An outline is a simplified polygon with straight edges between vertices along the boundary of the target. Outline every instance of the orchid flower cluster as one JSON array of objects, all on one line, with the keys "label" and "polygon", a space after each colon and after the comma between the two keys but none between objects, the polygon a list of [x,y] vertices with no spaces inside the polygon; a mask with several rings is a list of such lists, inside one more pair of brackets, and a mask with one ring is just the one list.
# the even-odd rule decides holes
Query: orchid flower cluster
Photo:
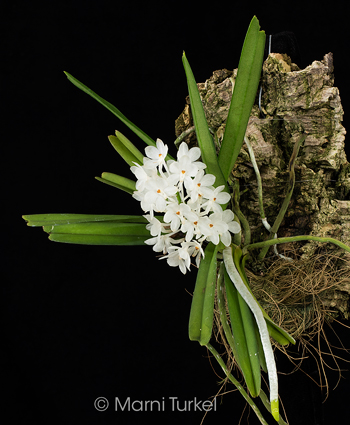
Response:
[{"label": "orchid flower cluster", "polygon": [[[137,178],[136,187],[133,196],[136,200],[140,201],[143,211],[149,213],[143,216],[149,221],[146,227],[150,232],[152,238],[146,240],[145,244],[152,245],[155,252],[162,252],[169,265],[173,267],[179,267],[183,274],[190,269],[191,257],[195,257],[196,264],[198,268],[204,253],[202,245],[205,241],[212,242],[215,246],[221,241],[227,248],[231,243],[231,233],[239,233],[241,229],[239,223],[234,220],[234,214],[230,209],[223,210],[221,206],[228,203],[230,199],[229,193],[223,191],[225,186],[213,187],[216,177],[212,174],[205,174],[206,165],[198,160],[201,155],[200,148],[194,147],[189,149],[186,143],[182,142],[177,153],[177,160],[166,160],[168,147],[158,138],[155,146],[149,146],[145,148],[146,157],[143,158],[143,165],[135,163],[131,170]],[[155,216],[155,212],[164,214],[163,221]]]}]

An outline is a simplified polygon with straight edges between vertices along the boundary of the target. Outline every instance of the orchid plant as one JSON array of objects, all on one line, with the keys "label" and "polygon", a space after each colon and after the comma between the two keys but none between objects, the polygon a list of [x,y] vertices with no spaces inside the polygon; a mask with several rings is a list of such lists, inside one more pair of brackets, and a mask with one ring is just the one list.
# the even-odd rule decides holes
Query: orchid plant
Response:
[{"label": "orchid plant", "polygon": [[[183,59],[198,147],[189,148],[183,140],[187,133],[180,136],[174,144],[179,146],[176,159],[170,156],[167,145],[159,139],[155,141],[130,121],[115,107],[67,73],[67,77],[72,83],[106,107],[134,132],[147,145],[144,156],[134,144],[118,131],[109,139],[114,148],[127,163],[137,181],[111,173],[103,173],[98,180],[128,193],[139,202],[143,214],[138,216],[130,215],[40,214],[22,216],[29,226],[41,226],[53,241],[69,243],[97,245],[150,245],[172,267],[178,267],[183,274],[190,270],[193,258],[198,269],[189,320],[189,339],[198,342],[212,353],[227,377],[237,388],[250,405],[262,424],[268,424],[252,399],[259,396],[277,423],[285,424],[279,413],[277,370],[270,337],[283,346],[296,341],[285,331],[272,321],[259,304],[251,290],[245,271],[252,250],[260,249],[260,258],[264,257],[268,247],[288,242],[304,240],[314,240],[333,243],[350,252],[350,247],[334,239],[305,236],[278,238],[277,231],[287,209],[293,190],[295,180],[294,165],[296,157],[306,135],[302,136],[296,144],[289,163],[290,178],[285,200],[273,225],[269,225],[264,213],[260,176],[251,147],[245,135],[247,125],[258,87],[264,54],[265,34],[260,28],[258,19],[254,16],[248,29],[242,50],[224,135],[218,155],[205,115],[195,79],[185,53]],[[271,234],[267,240],[251,244],[248,221],[240,214],[238,203],[239,199],[237,190],[230,192],[231,172],[245,140],[256,173],[259,190],[259,203],[262,222]],[[247,392],[237,380],[211,343],[213,324],[215,295],[217,299],[222,327],[226,340],[243,375]],[[268,373],[270,395],[269,400],[261,387],[261,370]]]}]

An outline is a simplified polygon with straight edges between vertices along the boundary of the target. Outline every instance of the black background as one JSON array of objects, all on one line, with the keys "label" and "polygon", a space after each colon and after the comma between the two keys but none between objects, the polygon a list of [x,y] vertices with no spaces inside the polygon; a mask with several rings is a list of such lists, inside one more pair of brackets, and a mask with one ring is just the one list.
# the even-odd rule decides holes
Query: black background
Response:
[{"label": "black background", "polygon": [[[1,71],[3,189],[2,252],[4,331],[2,335],[2,385],[6,393],[1,414],[7,424],[112,424],[151,423],[157,418],[168,424],[200,424],[202,412],[172,412],[168,402],[164,412],[114,412],[112,399],[159,400],[178,397],[180,401],[205,400],[216,393],[219,387],[203,347],[188,340],[187,325],[195,274],[194,270],[185,276],[158,260],[150,248],[94,247],[64,245],[49,242],[41,229],[27,228],[20,215],[48,212],[67,212],[105,214],[140,214],[139,205],[127,195],[93,179],[104,171],[130,176],[130,172],[109,144],[107,137],[117,128],[143,149],[142,143],[107,110],[69,83],[62,71],[67,71],[115,105],[130,119],[154,139],[158,137],[171,146],[174,139],[174,121],[183,109],[187,88],[181,58],[184,49],[198,82],[208,79],[215,69],[237,67],[243,40],[251,18],[256,14],[267,34],[293,30],[298,40],[301,56],[299,66],[304,67],[330,51],[334,53],[335,85],[339,88],[345,113],[344,126],[348,126],[347,112],[350,108],[348,92],[348,5],[344,2],[281,2],[261,4],[253,7],[247,2],[133,2],[76,0],[55,2],[12,1],[1,5]],[[347,408],[350,374],[345,370],[344,378],[323,405],[324,393],[301,372],[280,378],[281,393],[291,424],[318,424],[341,423]],[[216,411],[209,413],[204,423],[210,425],[222,420],[238,423],[245,404],[236,393],[224,396]],[[104,412],[96,412],[93,400],[102,396],[109,400],[111,406]],[[311,358],[304,363],[305,370],[316,379],[316,364]],[[334,324],[346,347],[350,330]],[[278,369],[286,372],[292,369],[282,356],[278,356]],[[248,418],[246,410],[241,423],[259,423],[252,412]],[[331,388],[337,383],[337,373],[328,372]],[[330,330],[327,335],[334,344],[340,344]]]}]

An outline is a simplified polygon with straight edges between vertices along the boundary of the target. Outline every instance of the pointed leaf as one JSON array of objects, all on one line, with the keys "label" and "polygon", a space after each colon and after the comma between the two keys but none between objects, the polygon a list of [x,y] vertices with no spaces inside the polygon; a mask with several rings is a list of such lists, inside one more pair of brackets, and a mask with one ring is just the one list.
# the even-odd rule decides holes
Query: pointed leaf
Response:
[{"label": "pointed leaf", "polygon": [[120,132],[116,130],[115,132],[116,136],[125,147],[127,149],[137,158],[137,162],[142,165],[144,155],[135,147],[131,141]]},{"label": "pointed leaf", "polygon": [[123,223],[110,221],[112,222],[81,223],[77,223],[62,225],[48,225],[43,227],[44,231],[50,234],[49,239],[53,241],[77,244],[98,245],[142,245],[150,236],[149,232],[146,228],[145,224],[137,223]]},{"label": "pointed leaf", "polygon": [[215,187],[222,185],[225,185],[226,191],[229,192],[227,184],[219,165],[214,142],[210,133],[202,103],[196,82],[192,70],[184,52],[183,54],[183,63],[187,79],[188,88],[191,105],[191,110],[195,127],[198,144],[201,150],[203,162],[207,165],[207,172],[216,176]]},{"label": "pointed leaf", "polygon": [[26,221],[28,226],[35,227],[50,225],[58,225],[74,223],[94,222],[109,221],[121,222],[144,223],[149,223],[143,216],[129,215],[101,215],[85,214],[81,214],[55,213],[51,213],[49,214],[41,214],[23,215],[22,218]]},{"label": "pointed leaf", "polygon": [[256,94],[260,78],[264,53],[265,39],[265,32],[260,30],[259,20],[254,16],[248,29],[243,46],[239,63],[238,70],[226,125],[224,136],[219,155],[219,163],[225,179],[227,179],[232,170],[242,146],[246,129]]},{"label": "pointed leaf", "polygon": [[111,143],[113,147],[119,154],[130,167],[134,165],[135,162],[141,165],[142,165],[142,161],[141,163],[138,158],[132,153],[130,151],[121,141],[118,137],[111,135],[112,136],[108,136],[108,138]]},{"label": "pointed leaf", "polygon": [[[242,372],[248,388],[253,397],[256,397],[259,393],[259,389],[255,382],[253,371],[253,367],[249,353],[244,325],[244,320],[241,308],[243,304],[240,301],[240,295],[227,274],[226,269],[224,275],[227,302],[232,332],[236,355],[237,355],[236,360]],[[259,369],[260,371],[260,364]]]},{"label": "pointed leaf", "polygon": [[206,346],[209,342],[212,334],[214,311],[214,303],[216,283],[217,271],[217,256],[218,246],[216,245],[211,259],[208,271],[207,279],[204,296],[203,308],[201,328],[201,337],[199,342],[201,346]]},{"label": "pointed leaf", "polygon": [[110,221],[105,221],[103,222],[97,222],[75,223],[59,225],[47,225],[43,227],[44,231],[51,234],[59,233],[76,234],[85,234],[108,235],[120,235],[129,236],[133,235],[144,236],[150,236],[150,232],[146,229],[146,225],[141,223],[129,223]]},{"label": "pointed leaf", "polygon": [[217,251],[217,247],[211,243],[209,243],[205,250],[205,256],[201,261],[197,276],[191,307],[189,323],[189,336],[190,340],[199,341],[200,345],[205,345],[209,342],[212,330],[213,319],[214,301],[216,275]]},{"label": "pointed leaf", "polygon": [[154,146],[156,145],[155,141],[139,128],[134,124],[127,118],[113,105],[98,95],[67,72],[64,72],[70,82],[71,82],[77,87],[84,92],[89,95],[100,103],[116,116],[136,134],[142,140],[148,145]]},{"label": "pointed leaf", "polygon": [[129,179],[112,173],[111,173],[106,172],[102,173],[101,178],[99,177],[94,177],[98,180],[104,183],[112,186],[131,194],[136,190],[136,183],[133,181]]},{"label": "pointed leaf", "polygon": [[[125,147],[127,149],[137,158],[137,162],[141,165],[143,164],[143,160],[144,156],[133,144],[130,140],[126,138],[123,134],[116,130],[116,132],[115,130],[116,136]],[[174,160],[174,158],[168,153],[166,157],[166,160]],[[130,164],[133,165],[135,164]]]},{"label": "pointed leaf", "polygon": [[131,236],[125,235],[91,235],[69,234],[50,234],[49,240],[56,242],[67,243],[71,244],[92,245],[107,245],[128,246],[145,245],[145,240],[149,238],[149,236],[139,236],[135,235]]}]

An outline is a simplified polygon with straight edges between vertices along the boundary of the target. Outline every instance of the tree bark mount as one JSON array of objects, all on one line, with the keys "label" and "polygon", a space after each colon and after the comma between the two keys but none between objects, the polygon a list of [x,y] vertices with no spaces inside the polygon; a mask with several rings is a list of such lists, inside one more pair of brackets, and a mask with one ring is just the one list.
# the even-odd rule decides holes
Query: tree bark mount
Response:
[{"label": "tree bark mount", "polygon": [[[279,237],[306,235],[335,238],[350,246],[350,165],[347,160],[344,148],[346,131],[342,124],[343,111],[339,91],[334,85],[333,53],[327,53],[321,61],[316,61],[302,70],[284,54],[271,53],[264,63],[261,81],[261,101],[259,110],[259,90],[250,117],[246,134],[253,148],[262,179],[264,207],[268,222],[272,225],[284,200],[288,179],[288,163],[295,143],[305,131],[307,136],[299,152],[295,167],[296,181],[292,198],[287,212],[278,232]],[[279,245],[278,250],[285,255],[292,255],[300,261],[308,261],[319,251],[332,254],[336,260],[331,263],[334,274],[341,270],[342,279],[331,289],[325,290],[323,301],[325,309],[330,307],[347,317],[350,288],[350,255],[331,244],[321,246],[317,241]],[[218,149],[222,139],[237,71],[216,70],[207,81],[198,85],[207,120]],[[250,224],[253,243],[265,240],[268,234],[261,221],[259,210],[256,176],[244,143],[230,178],[239,181],[240,191],[240,208]],[[189,100],[187,96],[185,108],[174,124],[176,136],[193,126]],[[183,139],[191,146],[197,144],[195,132]],[[276,256],[270,247],[268,258],[275,260]]]}]

